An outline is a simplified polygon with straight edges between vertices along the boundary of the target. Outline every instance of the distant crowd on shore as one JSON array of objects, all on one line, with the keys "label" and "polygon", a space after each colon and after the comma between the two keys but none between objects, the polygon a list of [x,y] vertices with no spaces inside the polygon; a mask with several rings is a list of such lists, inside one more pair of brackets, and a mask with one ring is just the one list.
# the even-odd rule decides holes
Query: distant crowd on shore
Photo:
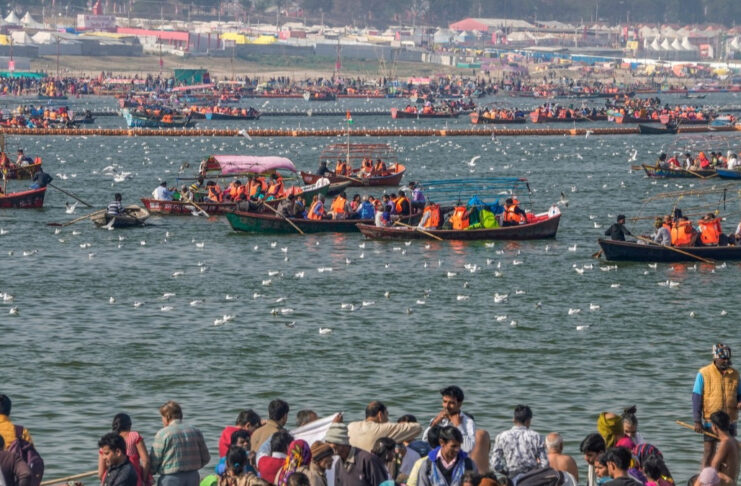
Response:
[{"label": "distant crowd on shore", "polygon": [[[660,451],[639,433],[636,407],[629,407],[620,415],[604,411],[598,416],[596,431],[585,436],[579,449],[588,465],[586,480],[579,472],[575,459],[564,453],[563,438],[557,431],[544,437],[532,429],[534,414],[529,406],[517,405],[513,412],[513,427],[498,434],[492,442],[488,431],[477,427],[472,414],[463,411],[464,390],[454,385],[441,388],[442,408],[423,428],[414,415],[404,414],[391,423],[387,406],[374,399],[365,408],[365,420],[344,423],[342,413],[321,418],[313,410],[300,410],[296,415],[296,429],[287,430],[291,407],[280,398],[270,402],[266,421],[251,408],[238,413],[234,424],[224,428],[218,439],[218,461],[213,473],[202,478],[199,471],[211,462],[211,454],[201,431],[183,421],[185,415],[180,405],[172,400],[159,407],[163,428],[157,432],[150,450],[126,413],[119,413],[113,418],[112,431],[102,436],[98,444],[98,475],[102,486],[151,486],[156,475],[158,486],[389,486],[563,486],[673,486],[675,482]],[[734,437],[740,400],[738,372],[731,367],[731,349],[721,343],[713,347],[713,362],[699,370],[695,380],[692,397],[695,431],[704,435],[704,450],[700,473],[689,480],[687,486],[734,486],[739,474],[739,446]],[[10,421],[11,399],[0,394],[0,478],[5,486],[39,486],[45,469],[28,430]]]}]

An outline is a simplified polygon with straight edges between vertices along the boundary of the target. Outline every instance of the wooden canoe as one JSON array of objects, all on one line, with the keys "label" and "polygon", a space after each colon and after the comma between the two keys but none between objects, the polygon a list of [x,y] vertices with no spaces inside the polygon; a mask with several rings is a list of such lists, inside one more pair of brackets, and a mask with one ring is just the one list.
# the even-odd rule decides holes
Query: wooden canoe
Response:
[{"label": "wooden canoe", "polygon": [[237,115],[223,113],[213,112],[205,112],[205,119],[210,120],[256,120],[260,118],[261,113],[257,112],[245,115],[241,114]]},{"label": "wooden canoe", "polygon": [[718,175],[718,177],[725,179],[741,179],[741,170],[717,169],[716,171]]},{"label": "wooden canoe", "polygon": [[526,123],[526,117],[520,117],[509,119],[493,118],[485,117],[476,112],[474,112],[469,114],[470,119],[472,124],[515,124]]},{"label": "wooden canoe", "polygon": [[36,172],[42,167],[42,163],[40,161],[39,163],[31,164],[27,166],[18,166],[6,169],[5,177],[8,179],[31,179]]},{"label": "wooden canoe", "polygon": [[[426,230],[424,231],[445,240],[525,240],[552,238],[556,236],[561,214],[541,221],[519,225],[486,229],[456,230]],[[432,239],[431,237],[419,231],[409,228],[395,226],[387,227],[379,227],[369,224],[358,224],[358,228],[363,235],[372,239]]]},{"label": "wooden canoe", "polygon": [[441,112],[425,113],[419,112],[413,113],[407,112],[403,110],[395,108],[391,108],[391,115],[392,119],[401,119],[434,118],[457,118],[460,112]]},{"label": "wooden canoe", "polygon": [[149,218],[150,212],[146,209],[134,205],[132,206],[127,206],[124,210],[124,214],[119,215],[114,217],[106,214],[105,212],[94,216],[90,218],[92,222],[98,226],[106,226],[110,223],[112,228],[122,228],[143,226],[146,225],[145,221]]},{"label": "wooden canoe", "polygon": [[697,170],[677,169],[670,169],[658,167],[651,165],[642,164],[641,166],[647,175],[648,177],[663,178],[709,178],[717,175],[716,169],[711,170],[701,169]]},{"label": "wooden canoe", "polygon": [[[227,219],[234,230],[242,232],[280,234],[297,234],[296,229],[287,223],[285,219],[271,212],[258,212],[237,210],[226,214]],[[328,219],[314,220],[299,218],[289,218],[291,222],[301,229],[304,233],[319,233],[328,232],[341,233],[358,232],[359,226],[368,225],[373,225],[374,221],[370,219],[357,219],[335,220]],[[422,214],[418,213],[402,220],[408,223],[419,222]]]},{"label": "wooden canoe", "polygon": [[548,116],[540,112],[535,111],[530,113],[530,119],[532,123],[559,123],[576,122],[593,121],[593,119],[582,116],[581,117],[561,118]]},{"label": "wooden canoe", "polygon": [[43,207],[43,203],[45,195],[46,187],[36,189],[32,189],[14,193],[0,194],[0,208],[9,208],[26,209],[39,208]]},{"label": "wooden canoe", "polygon": [[640,135],[647,135],[673,134],[677,134],[678,128],[677,126],[670,127],[668,126],[656,126],[641,124],[638,125]]},{"label": "wooden canoe", "polygon": [[[598,243],[606,259],[612,261],[657,262],[671,262],[698,261],[695,258],[656,244],[641,244],[633,242],[598,239]],[[729,260],[741,260],[741,246],[708,246],[704,247],[678,247],[683,251],[699,257],[720,261]]]},{"label": "wooden canoe", "polygon": [[[351,187],[382,186],[398,186],[406,170],[405,166],[397,163],[395,166],[395,172],[387,176],[361,177],[356,176],[360,169],[353,169],[353,176],[349,177],[332,175],[324,175],[329,179],[331,183],[345,182],[349,181]],[[322,177],[316,174],[300,171],[299,173],[303,180],[307,184],[312,184]]]}]

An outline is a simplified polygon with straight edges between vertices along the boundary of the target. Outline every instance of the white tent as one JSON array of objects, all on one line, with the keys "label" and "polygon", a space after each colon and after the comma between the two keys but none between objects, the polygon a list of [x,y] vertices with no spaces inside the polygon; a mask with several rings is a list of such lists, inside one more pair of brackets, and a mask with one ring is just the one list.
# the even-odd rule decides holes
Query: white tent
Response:
[{"label": "white tent", "polygon": [[688,37],[684,37],[681,44],[684,50],[691,51],[696,49],[695,46],[694,46],[689,42]]},{"label": "white tent", "polygon": [[19,25],[20,21],[14,11],[11,10],[10,14],[4,18],[5,22],[10,23],[8,24]]},{"label": "white tent", "polygon": [[10,33],[10,34],[14,44],[21,45],[30,45],[34,43],[30,36],[24,31],[14,31]]},{"label": "white tent", "polygon": [[33,29],[43,28],[43,25],[35,20],[31,15],[30,12],[26,12],[26,13],[20,21],[23,26],[29,28],[35,28]]},{"label": "white tent", "polygon": [[661,50],[666,51],[671,51],[672,49],[670,44],[668,38],[665,38],[661,44]]},{"label": "white tent", "polygon": [[656,36],[650,45],[650,49],[653,51],[659,51],[662,49],[661,48],[658,41],[659,38],[657,37]]},{"label": "white tent", "polygon": [[675,38],[671,44],[671,47],[673,50],[680,51],[684,50],[680,43],[679,39],[677,38]]}]

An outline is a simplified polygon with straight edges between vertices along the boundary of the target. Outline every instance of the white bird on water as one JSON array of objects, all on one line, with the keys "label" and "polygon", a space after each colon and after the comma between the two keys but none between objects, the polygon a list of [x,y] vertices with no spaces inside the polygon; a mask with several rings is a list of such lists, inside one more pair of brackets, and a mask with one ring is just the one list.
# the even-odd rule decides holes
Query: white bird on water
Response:
[{"label": "white bird on water", "polygon": [[501,294],[495,293],[494,296],[494,301],[495,303],[499,303],[506,302],[509,294]]},{"label": "white bird on water", "polygon": [[15,316],[19,315],[19,311],[18,307],[17,307],[13,306],[15,307],[11,307],[9,311],[9,315],[15,315]]},{"label": "white bird on water", "polygon": [[332,333],[332,329],[330,328],[319,328],[319,334],[322,335],[327,335]]},{"label": "white bird on water", "polygon": [[568,313],[568,315],[575,315],[581,312],[581,309],[577,308],[569,308]]},{"label": "white bird on water", "polygon": [[476,160],[477,160],[482,157],[479,155],[475,155],[477,156],[472,157],[468,163],[466,164],[470,167],[475,167],[476,165]]},{"label": "white bird on water", "polygon": [[66,214],[73,214],[75,211],[79,203],[78,202],[72,203],[74,204],[69,204],[69,202],[67,202],[65,203],[66,207]]},{"label": "white bird on water", "polygon": [[638,152],[638,150],[634,150],[630,157],[628,161],[631,162],[633,162],[637,160]]}]

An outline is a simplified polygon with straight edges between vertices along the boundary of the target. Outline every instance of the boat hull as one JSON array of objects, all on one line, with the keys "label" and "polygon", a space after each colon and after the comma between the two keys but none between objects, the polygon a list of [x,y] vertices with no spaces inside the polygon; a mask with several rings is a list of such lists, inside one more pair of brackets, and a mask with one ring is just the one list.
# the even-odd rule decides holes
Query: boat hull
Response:
[{"label": "boat hull", "polygon": [[741,179],[741,171],[737,170],[719,169],[716,170],[718,177],[725,179]]},{"label": "boat hull", "polygon": [[[330,180],[330,183],[350,182],[350,187],[383,186],[398,186],[406,170],[404,167],[402,170],[388,176],[363,178],[355,177],[351,179],[347,177],[328,175],[324,176]],[[312,184],[322,177],[318,175],[301,171],[299,172],[305,184]]]},{"label": "boat hull", "polygon": [[640,135],[651,135],[672,134],[676,134],[678,129],[677,127],[670,128],[668,127],[660,127],[642,124],[638,125]]},{"label": "boat hull", "polygon": [[694,170],[690,171],[686,169],[670,169],[658,168],[655,166],[651,166],[642,164],[642,168],[643,168],[648,177],[661,178],[708,178],[717,175],[716,170]]},{"label": "boat hull", "polygon": [[497,119],[481,116],[478,112],[474,112],[469,115],[472,124],[522,124],[526,123],[526,118],[522,117],[509,119]]},{"label": "boat hull", "polygon": [[727,260],[741,260],[741,246],[684,247],[678,248],[691,255],[686,255],[659,245],[641,244],[630,242],[599,239],[598,243],[606,259],[612,261],[657,262],[674,262],[697,261],[692,255],[703,258],[722,261]]},{"label": "boat hull", "polygon": [[[446,240],[460,240],[464,241],[483,240],[525,240],[555,238],[560,220],[560,214],[543,221],[513,226],[485,229],[461,230],[425,230],[425,232]],[[388,227],[379,227],[368,224],[358,224],[358,228],[363,235],[372,239],[433,239],[428,235],[410,228]]]},{"label": "boat hull", "polygon": [[[180,201],[173,201],[159,200],[148,198],[142,198],[141,201],[150,213],[154,213],[172,215],[191,215],[194,211],[198,212],[198,210],[192,203]],[[235,209],[236,203],[231,202],[225,203],[217,203],[204,201],[197,204],[210,215],[213,214],[222,214]]]},{"label": "boat hull", "polygon": [[104,213],[92,217],[91,220],[96,226],[106,226],[110,224],[110,227],[115,228],[124,228],[146,226],[146,220],[150,215],[149,211],[136,206],[126,208],[126,213],[113,217]]},{"label": "boat hull", "polygon": [[433,113],[411,113],[395,108],[391,108],[391,115],[392,119],[396,119],[439,118],[456,118],[459,116],[459,112]]},{"label": "boat hull", "polygon": [[[271,213],[263,213],[236,211],[225,215],[234,231],[256,233],[283,234],[297,234],[296,229],[279,216]],[[295,218],[289,219],[305,233],[321,233],[325,232],[344,233],[358,232],[357,223],[372,223],[372,220],[314,220]]]},{"label": "boat hull", "polygon": [[13,193],[9,193],[0,197],[0,208],[27,209],[42,208],[46,190],[46,187],[38,189],[34,189]]},{"label": "boat hull", "polygon": [[260,118],[260,114],[244,115],[232,115],[220,113],[210,112],[205,112],[205,120],[256,120]]}]

